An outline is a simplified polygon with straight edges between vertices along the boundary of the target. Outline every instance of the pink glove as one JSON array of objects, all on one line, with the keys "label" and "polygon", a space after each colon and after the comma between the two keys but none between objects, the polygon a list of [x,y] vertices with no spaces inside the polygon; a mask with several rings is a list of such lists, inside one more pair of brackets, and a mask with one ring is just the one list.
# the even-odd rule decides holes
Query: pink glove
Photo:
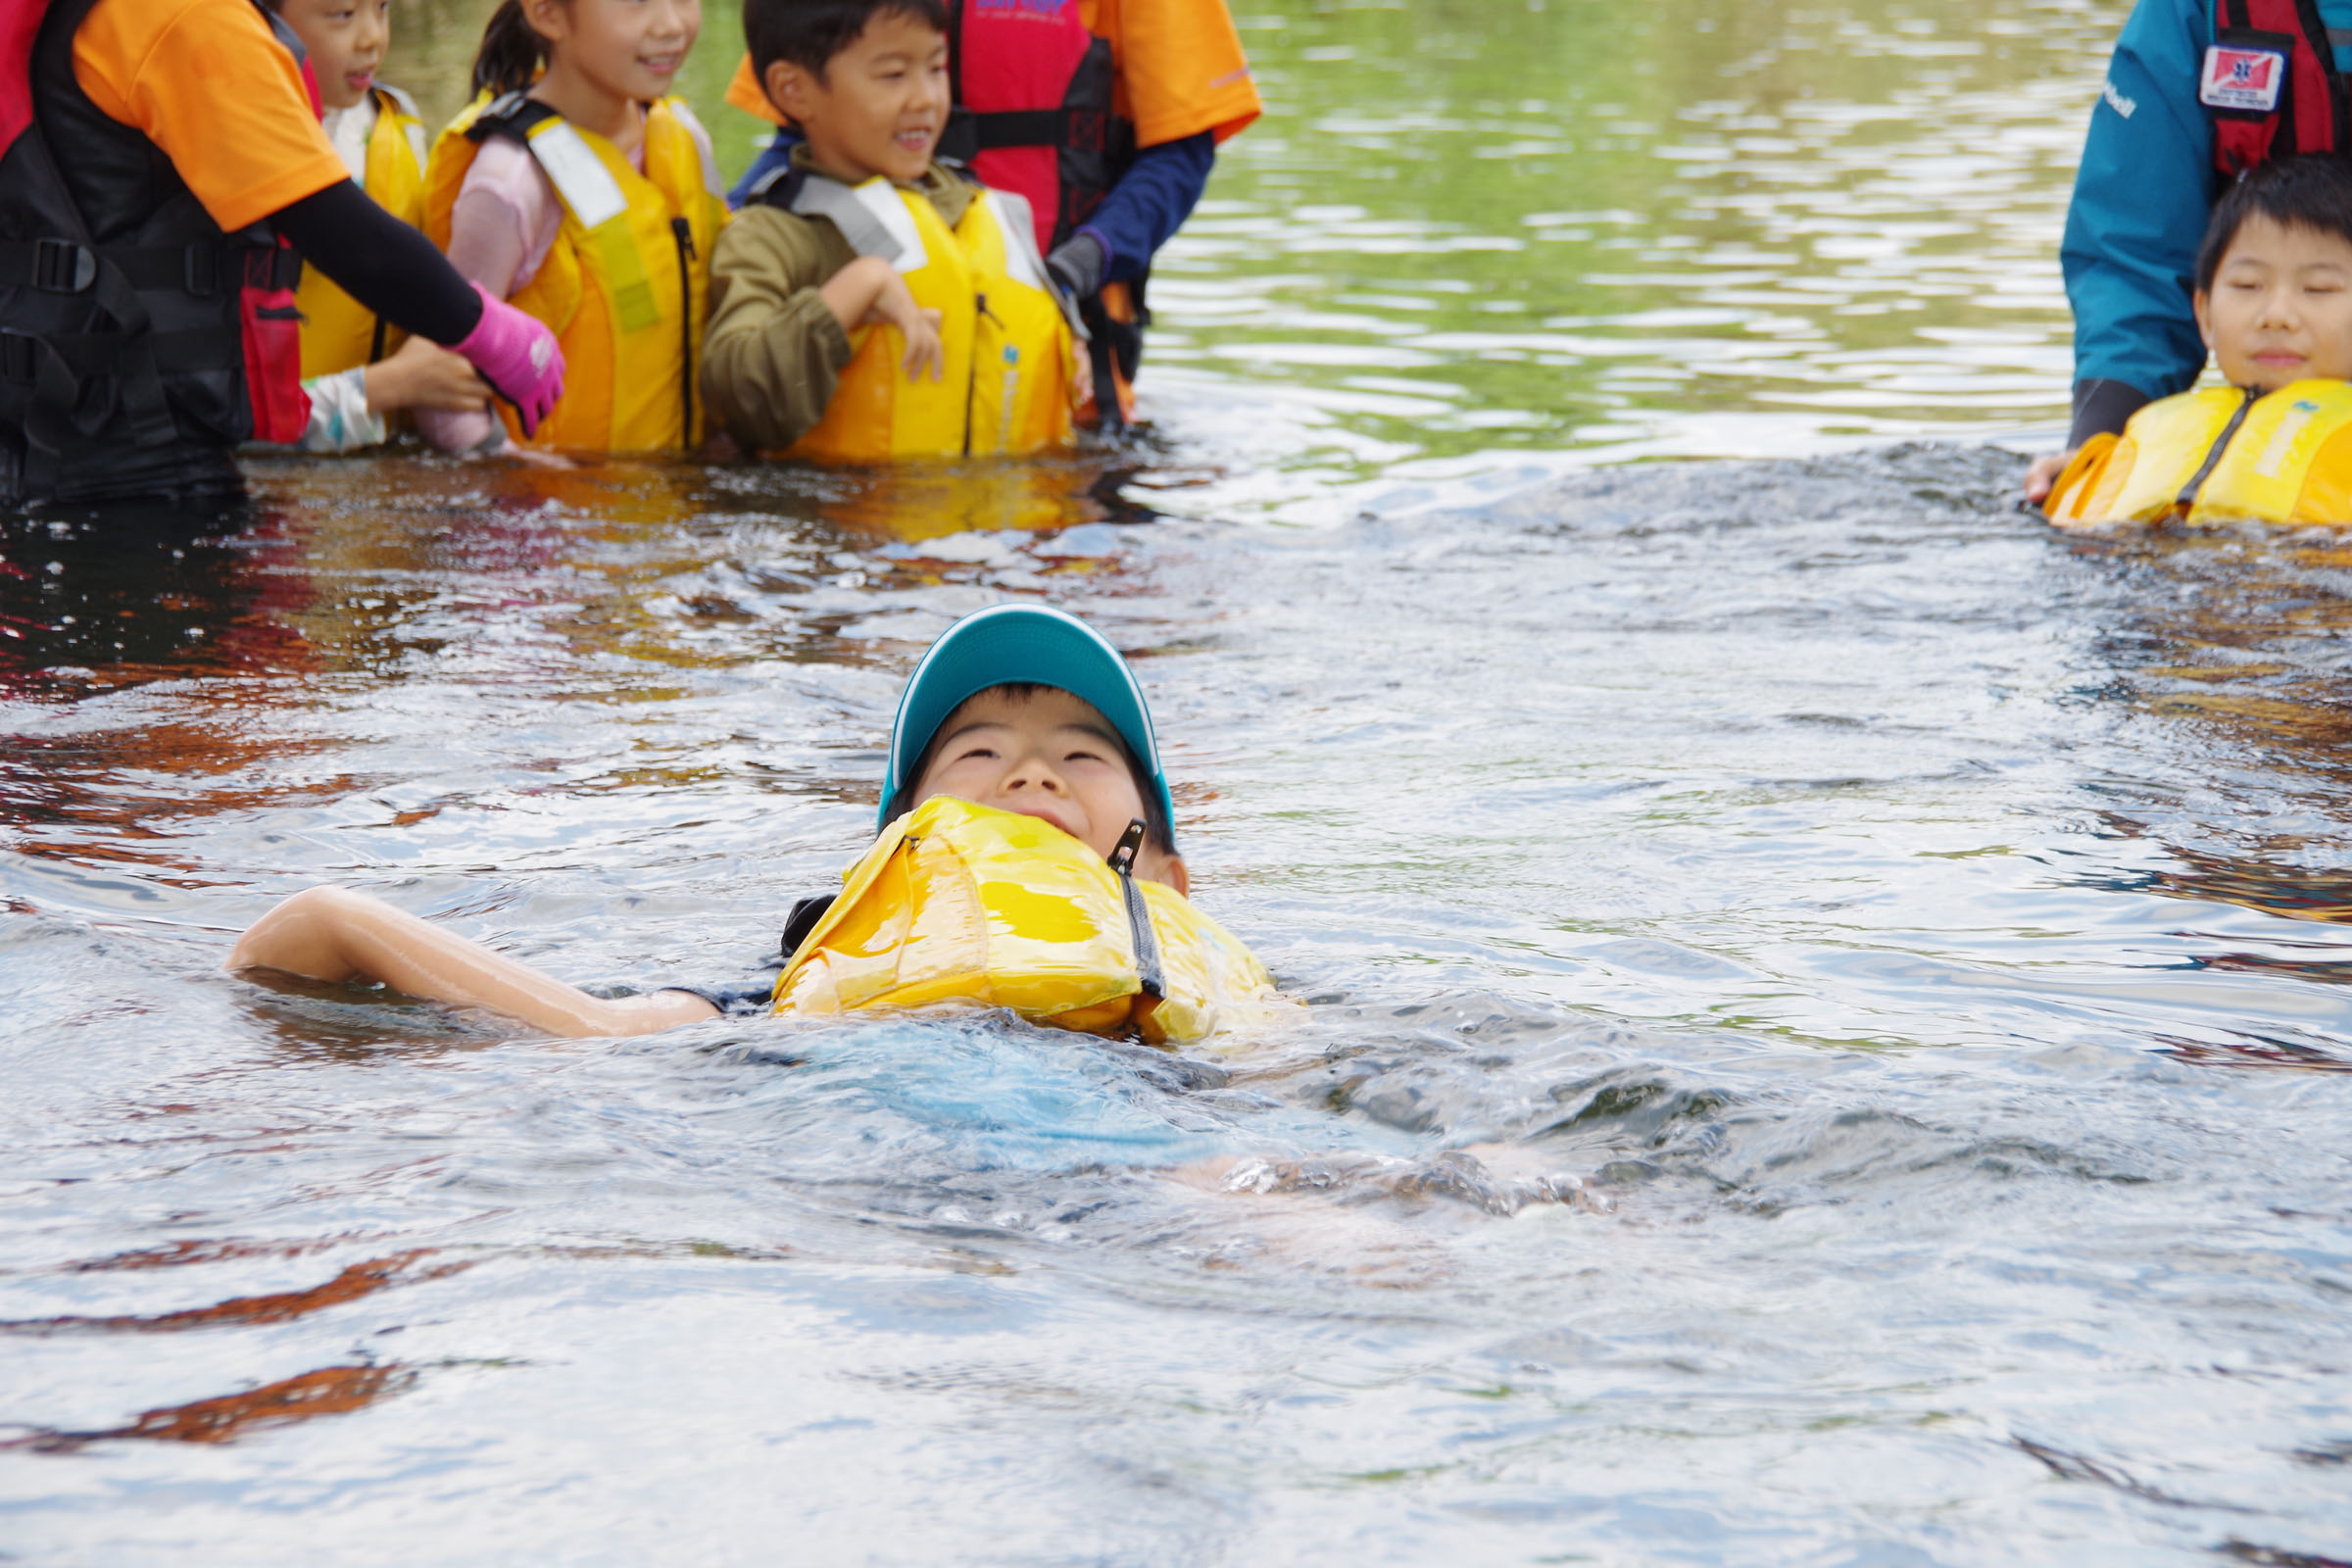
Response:
[{"label": "pink glove", "polygon": [[535,432],[563,392],[565,367],[563,354],[554,336],[543,323],[473,283],[484,307],[477,324],[464,340],[452,346],[453,351],[467,360],[494,392],[516,409],[526,437]]}]

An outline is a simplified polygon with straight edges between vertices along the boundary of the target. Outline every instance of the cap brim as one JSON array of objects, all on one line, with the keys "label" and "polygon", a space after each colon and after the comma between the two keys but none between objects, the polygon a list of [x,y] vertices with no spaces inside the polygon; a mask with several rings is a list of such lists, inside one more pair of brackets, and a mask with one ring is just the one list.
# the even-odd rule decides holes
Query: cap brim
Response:
[{"label": "cap brim", "polygon": [[891,803],[913,772],[941,724],[966,700],[991,686],[1029,682],[1064,690],[1086,702],[1108,719],[1146,773],[1172,833],[1174,813],[1144,695],[1126,662],[1096,630],[1063,612],[1033,605],[999,605],[976,612],[956,622],[932,645],[908,681],[895,721],[878,823],[886,826]]}]

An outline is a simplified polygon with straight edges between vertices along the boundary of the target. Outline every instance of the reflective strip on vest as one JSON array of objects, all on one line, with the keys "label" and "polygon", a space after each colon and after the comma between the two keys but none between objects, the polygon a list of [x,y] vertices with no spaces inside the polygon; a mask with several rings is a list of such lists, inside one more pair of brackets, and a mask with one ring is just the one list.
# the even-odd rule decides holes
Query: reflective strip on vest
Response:
[{"label": "reflective strip on vest", "polygon": [[820,175],[805,179],[790,208],[799,215],[822,217],[833,222],[858,255],[887,259],[901,274],[914,272],[928,264],[929,254],[913,217],[893,183],[879,175],[853,187]]},{"label": "reflective strip on vest", "polygon": [[626,220],[628,203],[616,180],[569,122],[558,117],[544,122],[530,132],[526,142],[559,196],[596,249],[603,273],[610,286],[618,322],[624,331],[641,331],[662,324],[634,234]]}]

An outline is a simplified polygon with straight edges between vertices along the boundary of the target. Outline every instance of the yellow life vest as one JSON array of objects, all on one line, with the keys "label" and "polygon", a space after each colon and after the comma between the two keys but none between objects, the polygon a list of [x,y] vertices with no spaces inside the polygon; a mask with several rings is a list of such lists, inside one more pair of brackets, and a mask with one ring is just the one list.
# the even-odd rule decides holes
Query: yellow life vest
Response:
[{"label": "yellow life vest", "polygon": [[845,889],[788,958],[773,995],[775,1012],[817,1015],[954,1003],[1009,1008],[1032,1021],[1104,1036],[1136,1033],[1152,1044],[1192,1043],[1279,1000],[1266,972],[1246,948],[1170,887],[1126,876],[1079,841],[1047,821],[940,796],[897,819],[845,877]]},{"label": "yellow life vest", "polygon": [[[691,450],[703,441],[703,417],[695,392],[698,354],[705,325],[710,253],[728,215],[707,137],[684,102],[670,97],[646,106],[643,175],[608,139],[575,126],[538,101],[512,94],[492,102],[486,93],[439,134],[425,175],[425,231],[436,244],[448,248],[454,205],[482,139],[493,133],[515,136],[530,150],[564,207],[562,227],[546,261],[510,301],[553,329],[566,358],[565,391],[531,442],[542,447],[621,451]],[[522,439],[514,414],[502,406],[512,437]]]},{"label": "yellow life vest", "polygon": [[2085,442],[2053,486],[2043,511],[2062,527],[2183,517],[2191,523],[2249,519],[2280,524],[2352,523],[2352,382],[2309,378],[2258,397],[2231,386],[2202,388],[2150,403],[2132,416],[2122,436],[2100,435]]},{"label": "yellow life vest", "polygon": [[[396,349],[406,336],[361,305],[318,269],[305,267],[295,299],[301,314],[301,375],[305,380],[374,363]],[[427,155],[426,131],[413,99],[398,89],[378,83],[370,88],[377,112],[367,148],[363,188],[380,207],[410,225],[422,227],[424,172]]]},{"label": "yellow life vest", "polygon": [[980,189],[952,229],[926,195],[877,176],[854,187],[805,172],[792,181],[788,211],[831,220],[858,253],[891,259],[918,307],[939,310],[944,368],[940,380],[906,375],[905,337],[894,325],[862,325],[851,334],[855,352],[820,421],[788,450],[787,456],[860,464],[920,457],[1030,453],[1070,444],[1073,409],[1080,385],[1074,329],[1038,255],[1027,203],[1008,192]]}]

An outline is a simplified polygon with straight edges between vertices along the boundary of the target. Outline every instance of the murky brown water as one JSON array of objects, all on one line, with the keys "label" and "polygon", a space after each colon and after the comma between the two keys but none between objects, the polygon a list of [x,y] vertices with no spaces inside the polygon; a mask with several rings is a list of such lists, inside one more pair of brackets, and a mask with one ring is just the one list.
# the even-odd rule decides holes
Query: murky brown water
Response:
[{"label": "murky brown water", "polygon": [[[2345,561],[2332,536],[2062,541],[2006,507],[2018,460],[1967,443],[2056,423],[2067,367],[2053,254],[2068,167],[2116,7],[1557,3],[1544,9],[1281,7],[1242,19],[1275,112],[1237,145],[1159,278],[1147,440],[1049,466],[865,475],[611,464],[557,476],[419,459],[258,463],[252,511],[206,526],[161,517],[0,519],[0,960],[8,1096],[0,1119],[0,1550],[33,1562],[894,1562],[2318,1563],[2345,1555],[2352,1149]],[[269,990],[217,972],[235,930],[310,882],[360,885],[589,983],[635,987],[742,972],[863,839],[898,684],[949,617],[1006,596],[1069,606],[1133,652],[1155,702],[1201,899],[1310,1003],[1298,1026],[1187,1063],[983,1021],[794,1029],[756,1021],[581,1046],[336,988]],[[404,78],[451,100],[471,6],[404,10]],[[1301,1158],[1321,1186],[1223,1196],[1161,1174],[1206,1151]],[[1509,1206],[1508,1168],[1573,1173],[1603,1202]],[[732,64],[713,20],[699,91]],[[1367,1180],[1368,1154],[1414,1162],[1409,1181]],[[1784,458],[1600,466],[1626,455]],[[1498,1144],[1494,1173],[1444,1152]]]}]

